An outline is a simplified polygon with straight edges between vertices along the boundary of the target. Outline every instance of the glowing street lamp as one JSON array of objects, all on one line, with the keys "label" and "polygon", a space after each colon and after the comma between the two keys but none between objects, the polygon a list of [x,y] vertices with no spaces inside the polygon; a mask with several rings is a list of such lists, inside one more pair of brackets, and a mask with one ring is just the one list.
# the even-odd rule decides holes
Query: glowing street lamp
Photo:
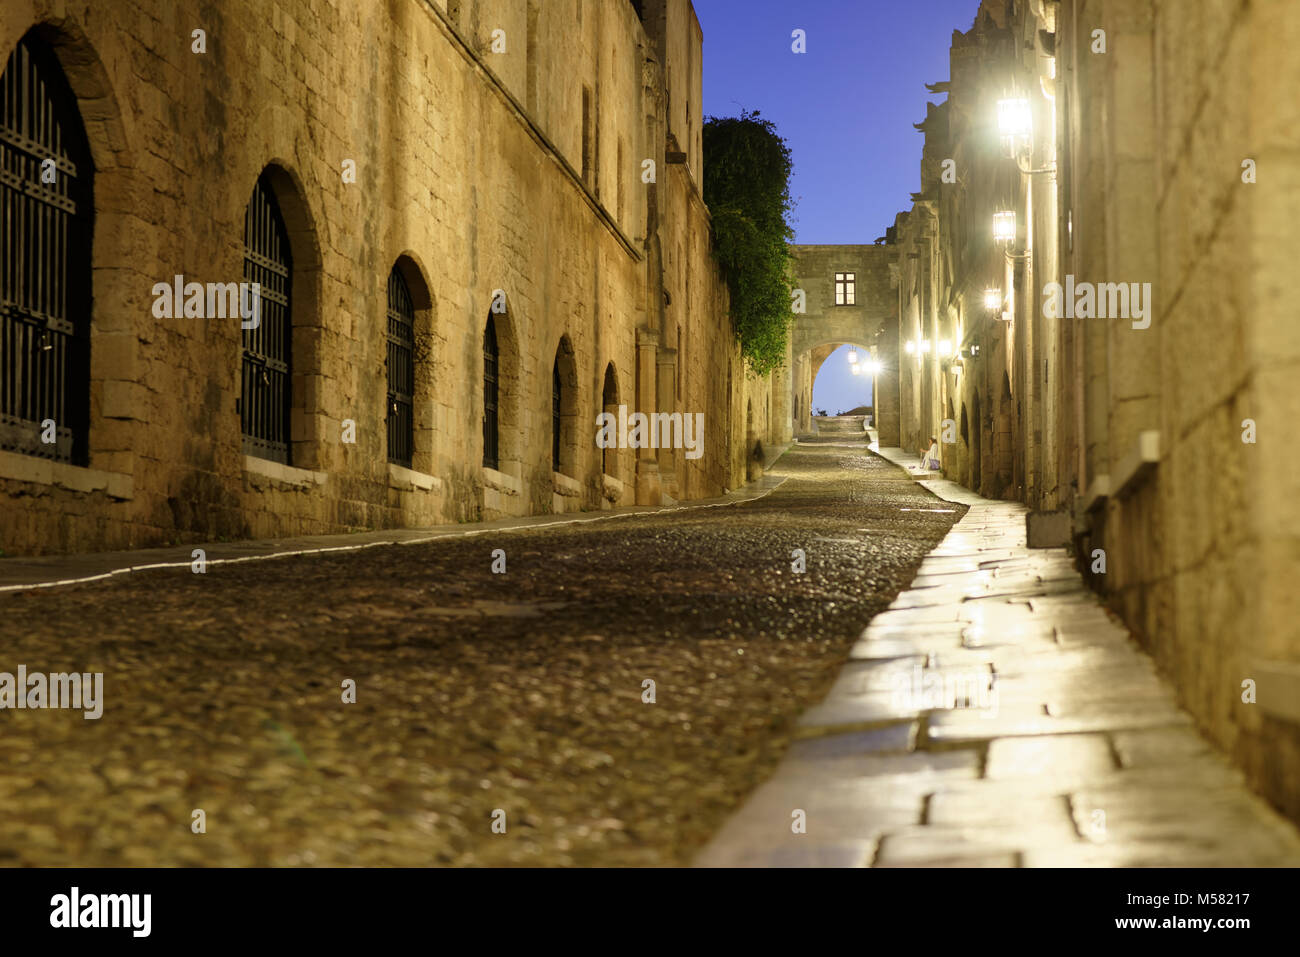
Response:
[{"label": "glowing street lamp", "polygon": [[929,354],[931,351],[931,342],[927,339],[921,341],[919,346],[921,354]]},{"label": "glowing street lamp", "polygon": [[856,376],[860,374],[860,364],[857,362],[853,362],[851,365],[851,373]]},{"label": "glowing street lamp", "polygon": [[1021,98],[1007,98],[998,101],[998,124],[1000,133],[1010,155],[1014,157],[1018,149],[1028,146],[1032,132],[1032,113],[1028,99]]},{"label": "glowing street lamp", "polygon": [[944,357],[951,355],[953,350],[951,341],[947,340],[941,340],[938,344],[938,352],[939,356]]},{"label": "glowing street lamp", "polygon": [[1012,210],[1004,210],[993,213],[993,234],[995,241],[1000,242],[1013,243],[1016,237],[1016,213]]},{"label": "glowing street lamp", "polygon": [[858,353],[854,350],[850,350],[847,354],[849,365],[858,365]]},{"label": "glowing street lamp", "polygon": [[916,342],[912,340],[908,340],[905,344],[905,352],[909,355],[914,355],[917,351],[917,347]]},{"label": "glowing street lamp", "polygon": [[984,305],[987,311],[996,311],[1001,307],[1003,298],[1001,289],[997,288],[989,288],[984,291]]},{"label": "glowing street lamp", "polygon": [[871,359],[866,364],[866,369],[869,375],[873,376],[878,376],[883,370],[883,365],[879,360]]}]

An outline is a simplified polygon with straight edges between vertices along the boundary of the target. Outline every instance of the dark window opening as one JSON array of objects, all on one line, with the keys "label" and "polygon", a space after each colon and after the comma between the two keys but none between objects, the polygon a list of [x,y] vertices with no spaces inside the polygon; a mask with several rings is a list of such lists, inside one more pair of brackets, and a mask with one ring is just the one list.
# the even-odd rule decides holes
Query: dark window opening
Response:
[{"label": "dark window opening", "polygon": [[287,233],[267,172],[258,179],[246,211],[244,242],[244,281],[260,286],[257,327],[244,328],[240,412],[245,454],[290,465],[290,411],[292,399],[291,326],[290,312],[292,264]]},{"label": "dark window opening", "polygon": [[0,287],[0,448],[78,465],[88,464],[92,203],[93,165],[76,100],[53,53],[38,38],[27,36],[15,46],[0,77]]},{"label": "dark window opening", "polygon": [[593,190],[599,192],[599,143],[597,131],[597,107],[591,87],[585,85],[582,89],[582,180]]},{"label": "dark window opening", "polygon": [[[606,368],[602,393],[602,411],[616,417],[619,403],[617,381],[614,367],[611,362]],[[607,446],[602,449],[602,473],[616,477],[617,459],[617,450]]]},{"label": "dark window opening", "polygon": [[553,367],[552,417],[552,463],[553,471],[557,472],[561,471],[562,400],[562,385],[558,354]]},{"label": "dark window opening", "polygon": [[493,319],[489,316],[484,335],[483,347],[484,373],[483,391],[484,395],[483,424],[483,466],[494,469],[498,469],[498,437],[499,433],[498,412],[498,371],[499,357],[498,344]]},{"label": "dark window opening", "polygon": [[399,270],[395,266],[389,276],[387,294],[387,412],[386,416],[388,461],[409,468],[413,459],[414,432],[413,409],[414,377],[414,307],[409,289]]}]

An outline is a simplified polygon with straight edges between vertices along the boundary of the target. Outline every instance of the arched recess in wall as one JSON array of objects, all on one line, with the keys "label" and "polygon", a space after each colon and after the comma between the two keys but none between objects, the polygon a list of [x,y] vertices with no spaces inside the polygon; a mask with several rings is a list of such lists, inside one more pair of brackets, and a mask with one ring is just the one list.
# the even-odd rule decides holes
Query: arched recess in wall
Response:
[{"label": "arched recess in wall", "polygon": [[969,449],[970,443],[970,435],[968,422],[967,407],[963,400],[960,416],[960,435],[963,446]]},{"label": "arched recess in wall", "polygon": [[555,352],[552,373],[551,428],[551,455],[553,471],[572,476],[576,475],[578,388],[577,371],[572,343],[568,336],[563,335]]},{"label": "arched recess in wall", "polygon": [[245,454],[296,466],[313,467],[320,463],[316,410],[307,406],[308,385],[321,369],[319,310],[320,256],[312,220],[303,193],[295,177],[284,166],[274,163],[265,167],[255,183],[245,209],[243,237],[243,280],[260,286],[257,315],[242,331],[241,383],[239,409]]},{"label": "arched recess in wall", "polygon": [[81,465],[89,464],[92,241],[94,218],[94,165],[79,106],[53,48],[37,29],[28,32],[8,56],[0,82],[0,204],[0,295],[5,308],[0,311],[0,449]]},{"label": "arched recess in wall", "polygon": [[972,461],[971,486],[977,492],[981,490],[982,478],[982,449],[984,442],[984,427],[981,412],[980,390],[976,389],[973,396],[973,415],[974,425],[971,451]]},{"label": "arched recess in wall", "polygon": [[519,353],[514,323],[508,301],[503,294],[494,297],[485,322],[483,334],[482,423],[483,428],[482,465],[519,477],[521,439],[518,409],[520,392]]},{"label": "arched recess in wall", "polygon": [[[602,393],[602,411],[613,416],[617,421],[619,401],[619,390],[616,369],[612,360],[605,369]],[[619,479],[618,459],[618,449],[614,447],[607,447],[602,449],[602,469],[603,473],[615,479]]]},{"label": "arched recess in wall", "polygon": [[434,359],[432,352],[434,322],[431,297],[423,272],[411,253],[404,253],[397,258],[387,278],[384,334],[385,400],[384,415],[388,462],[425,472],[432,472],[434,421]]},{"label": "arched recess in wall", "polygon": [[755,457],[757,449],[757,438],[755,430],[753,407],[752,399],[748,399],[746,407],[745,457],[745,470],[746,480],[752,480],[756,475],[755,462]]}]

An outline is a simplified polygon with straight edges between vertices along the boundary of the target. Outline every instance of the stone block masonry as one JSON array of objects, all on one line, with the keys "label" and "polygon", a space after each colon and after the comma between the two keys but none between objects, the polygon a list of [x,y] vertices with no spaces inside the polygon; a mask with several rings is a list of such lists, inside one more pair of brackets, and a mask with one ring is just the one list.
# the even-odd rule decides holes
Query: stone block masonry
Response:
[{"label": "stone block masonry", "polygon": [[[93,164],[93,245],[82,275],[89,286],[86,456],[78,462],[29,465],[15,450],[0,459],[0,546],[8,555],[117,549],[222,539],[343,532],[708,497],[745,483],[747,446],[778,446],[791,430],[769,397],[788,393],[787,372],[760,381],[747,376],[730,331],[725,287],[711,254],[709,215],[699,195],[701,33],[688,0],[650,0],[643,4],[556,0],[541,17],[527,0],[278,2],[19,0],[0,11],[0,50],[6,58],[23,41],[48,52],[71,90],[69,121],[83,126]],[[270,461],[242,435],[247,369],[239,320],[153,315],[153,287],[178,275],[205,285],[245,279],[245,214],[259,177],[268,185],[283,224],[290,273],[283,461]],[[694,460],[675,450],[598,449],[596,419],[611,399],[634,410],[705,416],[705,453]],[[391,457],[390,310],[386,290],[395,268],[411,295],[410,457]],[[483,347],[490,315],[496,337],[496,459],[485,456],[485,418],[491,418]],[[553,455],[555,370],[562,365],[561,451]],[[655,182],[642,181],[645,159],[655,162]],[[689,161],[668,167],[669,144]]]},{"label": "stone block masonry", "polygon": [[[1156,0],[1062,0],[1055,4],[981,0],[974,21],[953,34],[950,77],[929,85],[944,101],[925,110],[920,192],[898,222],[900,436],[888,442],[910,450],[951,421],[956,439],[941,445],[944,476],[992,499],[1019,501],[1038,514],[1030,534],[1056,526],[1043,545],[1069,540],[1080,569],[1175,683],[1180,703],[1271,802],[1300,821],[1300,726],[1292,704],[1300,662],[1300,499],[1296,496],[1297,448],[1289,436],[1300,412],[1293,371],[1300,349],[1293,295],[1300,143],[1294,98],[1273,95],[1300,80],[1300,60],[1285,39],[1300,31],[1300,5],[1215,0],[1186,4]],[[991,137],[1004,99],[1021,99],[1032,122],[1018,146]],[[958,363],[903,349],[925,340],[954,342]],[[1015,239],[996,242],[991,225],[997,212],[1015,213]],[[1074,292],[1096,300],[1094,309],[1064,308]]]}]

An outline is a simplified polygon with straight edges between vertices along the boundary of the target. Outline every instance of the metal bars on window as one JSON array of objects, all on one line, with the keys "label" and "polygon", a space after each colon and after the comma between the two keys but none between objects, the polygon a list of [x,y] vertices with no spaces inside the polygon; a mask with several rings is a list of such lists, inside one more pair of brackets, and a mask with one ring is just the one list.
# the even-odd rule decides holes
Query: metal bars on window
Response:
[{"label": "metal bars on window", "polygon": [[413,415],[414,373],[414,305],[409,289],[399,270],[394,266],[388,280],[387,303],[387,444],[389,461],[408,468],[412,466],[414,433]]},{"label": "metal bars on window", "polygon": [[0,77],[0,395],[0,448],[80,465],[88,461],[90,290],[91,286],[92,164],[77,105],[55,57],[37,38],[27,36],[17,44]]},{"label": "metal bars on window", "polygon": [[266,173],[258,181],[246,210],[244,244],[244,281],[260,285],[260,321],[255,328],[244,328],[240,410],[245,454],[286,464],[290,464],[290,410],[292,402],[291,326],[290,311],[292,264],[286,229]]},{"label": "metal bars on window", "polygon": [[498,376],[499,354],[493,319],[489,316],[485,330],[483,344],[484,379],[483,384],[484,407],[483,412],[483,466],[494,469],[498,469],[498,437],[499,433],[498,410]]},{"label": "metal bars on window", "polygon": [[553,471],[557,472],[561,471],[561,440],[562,418],[562,383],[559,365],[559,359],[557,355],[553,369],[552,416],[552,461]]}]

